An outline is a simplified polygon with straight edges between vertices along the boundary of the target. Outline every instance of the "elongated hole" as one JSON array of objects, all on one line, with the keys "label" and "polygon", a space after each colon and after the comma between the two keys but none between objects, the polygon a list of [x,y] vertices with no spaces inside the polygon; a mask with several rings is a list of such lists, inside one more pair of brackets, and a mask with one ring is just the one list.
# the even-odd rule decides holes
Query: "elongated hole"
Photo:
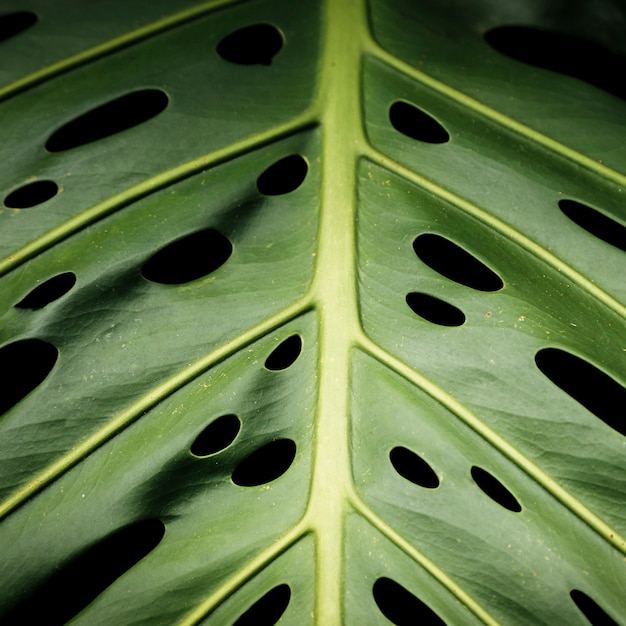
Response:
[{"label": "elongated hole", "polygon": [[516,60],[541,68],[572,76],[606,91],[622,99],[626,98],[626,86],[622,78],[626,70],[626,59],[599,44],[577,36],[526,25],[504,25],[493,29],[484,34],[486,42],[499,52]]},{"label": "elongated hole", "polygon": [[539,351],[535,357],[536,364],[542,373],[556,385],[613,429],[626,436],[626,422],[623,409],[626,404],[626,388],[605,373],[581,358],[556,348],[546,348]]},{"label": "elongated hole", "polygon": [[0,15],[0,42],[10,38],[26,30],[35,24],[38,18],[35,13],[28,11],[18,11],[16,12]]},{"label": "elongated hole", "polygon": [[439,325],[452,327],[461,326],[465,321],[465,315],[460,309],[440,299],[425,293],[415,292],[411,292],[406,297],[406,301],[411,310],[419,316],[428,321]]},{"label": "elongated hole", "polygon": [[402,477],[419,486],[426,488],[433,489],[439,486],[439,480],[435,472],[426,461],[412,451],[400,446],[392,449],[390,453],[390,460],[394,468]]},{"label": "elongated hole", "polygon": [[275,26],[268,24],[255,24],[237,30],[222,39],[218,44],[216,48],[217,53],[224,59],[232,63],[243,65],[253,65],[257,64],[269,66],[273,59],[283,46],[283,38],[280,32]]},{"label": "elongated hole", "polygon": [[300,354],[302,349],[302,340],[300,336],[296,334],[289,337],[279,344],[270,354],[267,358],[264,365],[266,369],[273,371],[278,371],[286,369],[294,363]]},{"label": "elongated hole", "polygon": [[490,498],[503,507],[513,512],[519,512],[523,509],[513,494],[496,478],[492,474],[477,466],[471,467],[471,475],[478,487]]},{"label": "elongated hole", "polygon": [[504,287],[501,278],[474,256],[453,242],[437,234],[422,234],[414,240],[413,247],[417,257],[432,269],[449,279],[477,290],[489,292],[496,291]]},{"label": "elongated hole", "polygon": [[50,136],[45,146],[49,152],[58,152],[71,149],[108,137],[141,124],[153,118],[160,113],[167,107],[169,100],[165,92],[158,89],[146,89],[126,94],[88,111],[59,128]]},{"label": "elongated hole", "polygon": [[431,626],[446,626],[446,624],[429,606],[398,583],[388,577],[382,577],[377,579],[373,586],[373,597],[382,614],[396,626],[414,626],[418,624],[427,624]]},{"label": "elongated hole", "polygon": [[66,272],[52,277],[40,284],[32,290],[19,302],[15,306],[22,309],[39,309],[60,298],[72,289],[76,282],[76,277],[74,273],[70,272]]},{"label": "elongated hole", "polygon": [[6,345],[0,348],[0,379],[2,386],[0,393],[0,415],[6,412],[42,383],[52,369],[58,358],[58,349],[51,344],[39,339],[24,339]]},{"label": "elongated hole", "polygon": [[13,609],[5,622],[13,624],[45,624],[49,626],[63,625],[72,619],[118,578],[130,569],[156,547],[164,536],[165,528],[160,520],[150,519],[137,522],[122,529],[107,537],[70,562],[60,566],[53,576],[37,589],[18,606]]},{"label": "elongated hole", "polygon": [[588,232],[609,244],[626,252],[626,227],[595,209],[584,204],[573,200],[559,200],[558,205],[561,210],[569,219]]},{"label": "elongated hole", "polygon": [[205,456],[217,453],[228,447],[234,440],[239,432],[241,427],[241,423],[238,417],[232,414],[228,414],[220,417],[209,424],[196,438],[190,449],[191,453],[197,456]]},{"label": "elongated hole", "polygon": [[266,444],[245,458],[236,468],[231,478],[236,485],[250,487],[268,483],[276,479],[285,473],[293,462],[296,452],[296,445],[291,439],[279,439]]},{"label": "elongated hole", "polygon": [[260,193],[267,196],[282,195],[292,192],[300,186],[306,177],[308,170],[308,166],[306,160],[300,155],[295,154],[283,158],[268,167],[257,179],[257,188]]},{"label": "elongated hole", "polygon": [[58,188],[57,184],[49,180],[37,180],[21,187],[13,191],[5,198],[4,203],[6,207],[19,209],[30,208],[43,203],[55,196],[58,192]]},{"label": "elongated hole", "polygon": [[574,589],[570,592],[570,596],[578,608],[593,626],[618,626],[616,622],[590,597],[582,591]]},{"label": "elongated hole", "polygon": [[403,101],[397,101],[392,104],[389,110],[389,118],[392,125],[396,130],[408,137],[419,141],[434,144],[440,144],[448,142],[450,138],[449,134],[446,130],[437,120],[427,113],[414,105]]},{"label": "elongated hole", "polygon": [[169,284],[180,284],[201,278],[216,270],[226,262],[232,253],[232,243],[216,229],[207,229],[190,234],[167,245],[155,253],[144,265],[141,271],[145,278],[156,283]]},{"label": "elongated hole", "polygon": [[291,588],[286,584],[282,584],[273,588],[265,594],[237,619],[233,626],[272,626],[277,623],[287,608],[291,597]]}]

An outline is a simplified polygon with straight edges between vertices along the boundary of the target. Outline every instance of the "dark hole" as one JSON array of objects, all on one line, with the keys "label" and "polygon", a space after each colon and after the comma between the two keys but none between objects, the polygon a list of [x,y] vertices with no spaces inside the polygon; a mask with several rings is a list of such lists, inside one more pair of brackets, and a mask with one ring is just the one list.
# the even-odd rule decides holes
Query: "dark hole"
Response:
[{"label": "dark hole", "polygon": [[461,326],[465,321],[465,316],[463,312],[456,307],[433,296],[424,293],[412,292],[406,296],[406,301],[409,306],[416,314],[430,322],[440,325],[447,326]]},{"label": "dark hole", "polygon": [[558,204],[559,207],[566,216],[579,226],[587,231],[591,234],[620,249],[626,252],[626,227],[598,211],[584,204],[571,200],[561,200]]},{"label": "dark hole", "polygon": [[272,626],[277,623],[289,604],[291,593],[290,587],[286,584],[282,584],[275,587],[262,596],[259,600],[237,619],[233,626]]},{"label": "dark hole", "polygon": [[306,161],[301,155],[291,155],[281,159],[267,168],[257,179],[257,188],[260,193],[269,196],[286,194],[295,190],[303,183],[308,171],[308,166]]},{"label": "dark hole", "polygon": [[196,438],[191,447],[191,453],[197,456],[205,456],[214,454],[226,448],[232,443],[239,432],[241,424],[237,416],[232,414],[228,414],[220,417],[209,424]]},{"label": "dark hole", "polygon": [[49,180],[38,180],[23,186],[13,191],[5,198],[4,203],[6,207],[19,209],[28,208],[41,204],[53,197],[57,194],[58,188],[57,184]]},{"label": "dark hole", "polygon": [[45,379],[52,369],[58,357],[58,349],[51,344],[38,339],[23,339],[4,346],[0,349],[0,381],[2,381],[2,390],[0,394],[0,415],[6,412],[40,384]]},{"label": "dark hole", "polygon": [[590,597],[581,591],[574,589],[569,593],[578,608],[593,626],[617,626],[617,623]]},{"label": "dark hole", "polygon": [[472,466],[471,471],[472,477],[480,489],[493,500],[505,508],[513,512],[519,512],[523,509],[515,497],[500,481],[487,471],[477,466]]},{"label": "dark hole", "polygon": [[12,13],[0,15],[0,42],[10,38],[29,28],[37,22],[37,17],[34,13],[27,11],[20,11]]},{"label": "dark hole", "polygon": [[439,480],[436,474],[429,464],[419,456],[413,452],[403,447],[396,447],[390,451],[390,460],[394,468],[402,477],[419,486],[431,489],[435,488],[439,486]]},{"label": "dark hole", "polygon": [[270,354],[267,358],[264,365],[268,370],[277,371],[286,369],[292,365],[301,353],[302,347],[302,338],[298,335],[292,335],[279,344]]},{"label": "dark hole", "polygon": [[279,439],[266,444],[251,454],[240,463],[233,472],[232,479],[235,484],[242,486],[251,487],[271,482],[286,472],[294,460],[296,452],[296,444],[290,439]]},{"label": "dark hole", "polygon": [[623,408],[626,404],[626,389],[612,378],[583,359],[562,350],[554,348],[547,348],[539,351],[535,357],[536,364],[543,374],[555,384],[612,428],[626,436],[626,421],[624,417]]},{"label": "dark hole", "polygon": [[164,536],[165,528],[160,520],[150,519],[141,521],[126,527],[107,537],[67,564],[60,566],[53,576],[15,607],[2,623],[10,624],[44,624],[48,626],[65,624],[79,613],[110,585],[156,547]]},{"label": "dark hole", "polygon": [[182,284],[203,277],[216,270],[226,262],[232,253],[232,243],[216,229],[206,229],[188,235],[172,242],[159,250],[145,263],[141,271],[144,277],[151,281],[164,284]]},{"label": "dark hole", "polygon": [[403,101],[397,101],[392,104],[389,110],[389,118],[392,125],[399,132],[413,139],[424,142],[435,144],[439,144],[448,142],[450,138],[449,134],[441,124],[430,115],[413,105]]},{"label": "dark hole", "polygon": [[14,306],[24,309],[39,309],[56,300],[68,292],[73,287],[76,282],[76,277],[74,273],[70,272],[66,272],[52,277],[36,287]]},{"label": "dark hole", "polygon": [[283,39],[278,29],[274,26],[267,24],[255,24],[237,30],[222,39],[218,44],[216,49],[218,54],[224,59],[230,62],[242,65],[270,65],[274,56],[279,52],[283,45]]},{"label": "dark hole", "polygon": [[384,616],[397,626],[413,626],[417,624],[425,626],[446,626],[446,624],[434,611],[418,598],[392,579],[381,577],[373,585],[373,597],[378,607]]},{"label": "dark hole", "polygon": [[147,121],[159,114],[167,107],[169,100],[167,95],[163,91],[156,89],[145,89],[126,94],[93,109],[83,114],[67,123],[53,133],[48,140],[45,147],[50,152],[58,152],[78,147],[110,136],[138,125]]},{"label": "dark hole", "polygon": [[456,282],[480,291],[497,291],[503,287],[503,282],[494,272],[471,254],[456,244],[441,236],[434,234],[424,234],[417,237],[413,244],[414,251],[421,260],[432,269],[446,277]]},{"label": "dark hole", "polygon": [[616,54],[599,44],[576,36],[524,25],[505,25],[493,29],[484,34],[486,42],[501,53],[519,61],[541,68],[565,74],[587,82],[620,98],[626,98],[626,83],[622,80],[626,70],[626,59]]}]

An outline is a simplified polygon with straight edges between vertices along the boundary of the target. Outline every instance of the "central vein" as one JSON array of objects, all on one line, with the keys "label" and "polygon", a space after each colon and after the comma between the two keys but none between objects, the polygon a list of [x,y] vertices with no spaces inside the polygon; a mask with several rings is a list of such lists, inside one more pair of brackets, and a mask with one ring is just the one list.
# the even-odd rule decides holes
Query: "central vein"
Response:
[{"label": "central vein", "polygon": [[321,225],[314,288],[314,295],[319,315],[319,393],[311,500],[307,515],[310,526],[315,530],[317,578],[315,618],[317,624],[332,625],[342,623],[344,544],[344,531],[348,492],[351,480],[348,431],[350,408],[350,372],[351,354],[358,327],[355,273],[355,241],[356,167],[362,141],[360,100],[360,60],[365,11],[360,0],[326,0],[324,19],[325,41],[322,62],[322,78],[319,103],[322,116],[322,160]]}]

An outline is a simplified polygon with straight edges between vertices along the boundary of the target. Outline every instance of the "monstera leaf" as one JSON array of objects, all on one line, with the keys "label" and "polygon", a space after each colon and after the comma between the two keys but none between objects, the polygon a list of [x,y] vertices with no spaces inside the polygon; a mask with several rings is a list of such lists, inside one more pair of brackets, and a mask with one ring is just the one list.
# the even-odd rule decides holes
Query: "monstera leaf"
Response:
[{"label": "monstera leaf", "polygon": [[2,624],[378,624],[626,624],[626,390],[626,209],[626,109],[623,86],[626,8],[622,2],[355,0],[165,1],[3,0],[0,6],[1,249],[0,322],[0,615]]}]

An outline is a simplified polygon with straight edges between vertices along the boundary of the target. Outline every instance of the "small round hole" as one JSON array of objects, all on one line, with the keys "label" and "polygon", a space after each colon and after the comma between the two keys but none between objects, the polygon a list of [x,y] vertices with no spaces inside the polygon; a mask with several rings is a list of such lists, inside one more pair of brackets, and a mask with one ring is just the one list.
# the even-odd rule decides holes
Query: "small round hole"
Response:
[{"label": "small round hole", "polygon": [[255,24],[237,30],[225,37],[218,43],[216,51],[224,60],[241,65],[270,65],[273,59],[283,46],[283,39],[279,30],[274,26],[267,24]]},{"label": "small round hole", "polygon": [[460,309],[438,298],[424,293],[413,292],[406,295],[406,301],[411,310],[419,316],[428,321],[439,325],[452,327],[461,326],[465,321],[465,315]]},{"label": "small round hole", "polygon": [[389,110],[389,118],[392,125],[397,131],[412,139],[423,142],[434,144],[440,144],[448,142],[450,138],[449,134],[446,130],[437,120],[427,113],[412,104],[402,101],[397,101],[392,104]]},{"label": "small round hole", "polygon": [[32,290],[18,303],[15,306],[22,309],[39,309],[60,298],[72,289],[76,282],[76,277],[74,273],[70,272],[66,272],[55,276],[43,282]]},{"label": "small round hole", "polygon": [[43,203],[55,196],[58,192],[58,188],[57,184],[49,180],[38,180],[27,184],[13,191],[5,198],[4,203],[6,207],[19,209],[30,208]]},{"label": "small round hole", "polygon": [[273,588],[265,594],[258,600],[244,613],[237,620],[233,626],[272,626],[277,623],[287,608],[291,597],[291,588],[286,584],[282,584]]},{"label": "small round hole", "polygon": [[278,478],[286,472],[293,462],[296,452],[296,444],[290,439],[279,439],[266,444],[245,458],[234,470],[232,477],[234,483],[241,486],[250,487],[268,483]]},{"label": "small round hole", "polygon": [[298,335],[292,335],[279,344],[270,354],[267,358],[264,365],[266,369],[273,371],[277,371],[286,369],[294,363],[300,354],[302,349],[302,338]]},{"label": "small round hole", "polygon": [[291,155],[281,159],[270,166],[261,174],[257,180],[257,188],[260,193],[267,196],[283,195],[292,192],[300,186],[306,177],[308,170],[308,166],[306,161],[301,155]]},{"label": "small round hole", "polygon": [[503,507],[513,512],[519,512],[523,509],[515,497],[500,481],[487,471],[474,465],[471,469],[471,475],[478,487],[490,498]]},{"label": "small round hole", "polygon": [[430,489],[433,489],[439,486],[439,480],[436,474],[429,464],[419,456],[406,448],[398,446],[392,449],[389,455],[391,463],[400,476],[419,486]]},{"label": "small round hole", "polygon": [[220,417],[209,424],[196,438],[190,449],[191,453],[199,457],[211,455],[221,451],[228,447],[235,439],[241,428],[241,423],[238,417],[232,414],[228,414]]}]

